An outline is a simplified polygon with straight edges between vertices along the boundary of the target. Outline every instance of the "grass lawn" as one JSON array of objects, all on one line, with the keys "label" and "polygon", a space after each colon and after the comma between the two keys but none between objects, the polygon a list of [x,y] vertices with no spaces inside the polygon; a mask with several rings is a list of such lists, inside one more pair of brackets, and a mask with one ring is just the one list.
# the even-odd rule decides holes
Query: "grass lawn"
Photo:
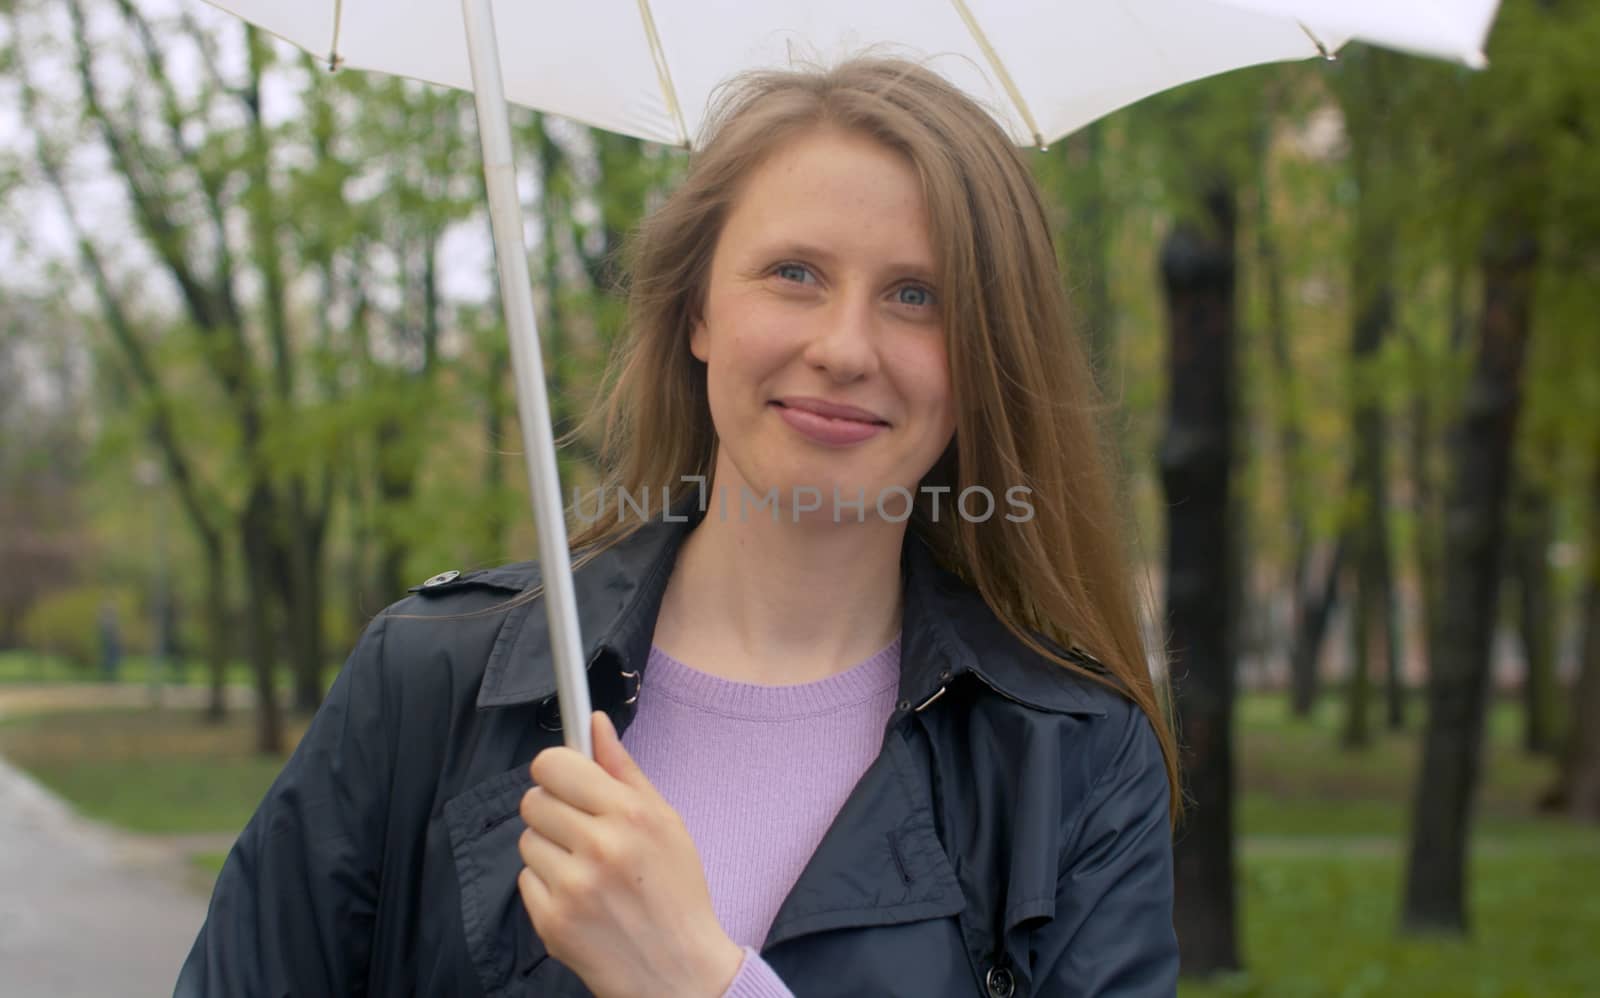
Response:
[{"label": "grass lawn", "polygon": [[[1310,722],[1291,721],[1281,698],[1250,696],[1239,703],[1236,746],[1241,792],[1239,800],[1241,949],[1249,970],[1233,979],[1182,986],[1180,998],[1354,996],[1549,998],[1600,994],[1600,830],[1538,817],[1532,804],[1551,778],[1551,763],[1520,752],[1516,706],[1502,703],[1493,708],[1473,846],[1471,895],[1475,934],[1469,942],[1403,939],[1396,934],[1410,796],[1418,752],[1415,733],[1382,734],[1362,753],[1338,749],[1338,703],[1330,699]],[[0,719],[0,751],[92,816],[140,832],[160,834],[231,834],[243,826],[282,762],[252,754],[252,714],[236,710],[222,728],[207,725],[197,711],[104,709]],[[197,869],[214,876],[224,858],[213,843],[189,857]],[[298,738],[306,722],[291,721],[290,738]]]},{"label": "grass lawn", "polygon": [[[210,725],[200,711],[101,708],[85,711],[60,712],[0,719],[0,753],[89,816],[139,833],[162,834],[235,833],[244,825],[283,762],[253,753],[253,716],[236,710],[221,727]],[[290,719],[287,735],[296,740],[303,731],[305,721]]]},{"label": "grass lawn", "polygon": [[1239,859],[1241,950],[1247,971],[1231,980],[1181,986],[1181,998],[1415,996],[1422,998],[1577,998],[1600,993],[1600,892],[1577,886],[1600,884],[1600,829],[1539,817],[1533,804],[1552,779],[1552,764],[1520,750],[1520,714],[1513,704],[1497,703],[1491,712],[1470,868],[1470,941],[1407,939],[1397,934],[1411,795],[1420,746],[1421,709],[1416,710],[1409,733],[1379,733],[1370,748],[1354,753],[1339,749],[1339,703],[1326,698],[1310,722],[1291,721],[1282,698],[1251,696],[1238,704],[1235,750],[1242,793],[1235,816],[1242,843]]},{"label": "grass lawn", "polygon": [[1247,848],[1241,864],[1242,956],[1249,970],[1232,980],[1204,986],[1184,984],[1180,998],[1356,996],[1406,996],[1410,998],[1581,998],[1595,994],[1600,970],[1600,894],[1582,885],[1600,885],[1600,838],[1591,831],[1582,843],[1566,835],[1566,848],[1549,849],[1529,840],[1516,848],[1479,850],[1472,863],[1471,911],[1475,929],[1471,941],[1402,939],[1396,934],[1403,864],[1398,856],[1252,856]]},{"label": "grass lawn", "polygon": [[[107,680],[98,665],[90,668],[79,667],[63,657],[18,650],[0,652],[0,685],[11,683],[100,683]],[[161,683],[175,685],[179,677],[170,665],[161,666],[149,656],[129,655],[123,658],[118,668],[117,683],[140,687],[149,681],[152,668],[159,668]],[[184,663],[181,676],[183,686],[209,686],[210,676],[207,664],[197,658]],[[242,661],[229,662],[225,670],[225,679],[228,684],[253,688],[253,674],[248,664]],[[279,688],[291,689],[292,679],[285,675],[279,678]]]},{"label": "grass lawn", "polygon": [[[1415,706],[1408,730],[1393,733],[1377,728],[1370,748],[1351,752],[1340,748],[1340,703],[1326,696],[1308,721],[1290,719],[1284,698],[1255,695],[1240,700],[1236,715],[1235,756],[1242,793],[1236,816],[1240,830],[1248,836],[1404,836],[1408,827],[1410,804],[1421,747],[1422,709]],[[1520,749],[1520,714],[1515,704],[1501,702],[1491,708],[1482,782],[1477,797],[1478,830],[1487,833],[1525,834],[1538,796],[1549,787],[1555,773],[1550,759],[1530,756]]]}]

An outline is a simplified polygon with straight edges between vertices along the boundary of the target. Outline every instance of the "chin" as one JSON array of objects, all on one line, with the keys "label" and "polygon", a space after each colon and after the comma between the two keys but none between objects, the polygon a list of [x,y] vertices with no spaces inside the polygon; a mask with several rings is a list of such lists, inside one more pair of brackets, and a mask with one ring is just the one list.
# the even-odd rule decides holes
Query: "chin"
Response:
[{"label": "chin", "polygon": [[779,488],[785,507],[786,518],[793,520],[796,516],[811,522],[835,522],[841,524],[870,523],[880,519],[877,508],[879,497],[883,497],[885,511],[892,517],[899,515],[906,499],[896,493],[894,484],[872,476],[841,475],[836,468],[809,477],[787,476]]}]

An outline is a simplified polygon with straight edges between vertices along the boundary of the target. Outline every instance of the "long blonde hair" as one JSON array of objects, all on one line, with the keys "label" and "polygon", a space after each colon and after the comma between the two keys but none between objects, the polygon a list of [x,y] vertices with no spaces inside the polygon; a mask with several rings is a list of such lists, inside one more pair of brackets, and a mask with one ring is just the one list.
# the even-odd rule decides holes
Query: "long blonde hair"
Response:
[{"label": "long blonde hair", "polygon": [[[1069,307],[1041,196],[1021,152],[983,108],[931,70],[898,58],[861,56],[829,69],[754,70],[731,81],[680,184],[634,233],[626,254],[627,326],[589,419],[573,432],[601,437],[602,496],[669,494],[676,503],[698,487],[687,476],[711,477],[716,451],[704,366],[688,349],[688,334],[703,305],[717,238],[747,175],[790,138],[825,125],[856,131],[904,154],[917,169],[927,202],[957,415],[956,438],[922,484],[985,488],[995,496],[1018,484],[1031,488],[1032,518],[932,516],[922,489],[911,522],[944,565],[972,585],[1007,628],[1049,661],[1116,689],[1142,708],[1159,736],[1166,762],[1174,822],[1181,812],[1176,746],[1162,694],[1148,667],[1114,495],[1112,462],[1096,422],[1101,403],[1085,350],[1070,328]],[[604,504],[571,541],[582,562],[638,528],[640,518],[604,515]],[[1084,668],[1035,639],[1036,632],[1063,648],[1079,648],[1107,666],[1109,677]]]}]

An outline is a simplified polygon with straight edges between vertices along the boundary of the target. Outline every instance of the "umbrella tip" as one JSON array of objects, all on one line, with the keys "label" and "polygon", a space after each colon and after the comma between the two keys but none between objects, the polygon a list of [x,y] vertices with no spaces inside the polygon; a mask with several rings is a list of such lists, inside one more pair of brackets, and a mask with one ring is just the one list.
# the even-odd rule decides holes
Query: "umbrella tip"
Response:
[{"label": "umbrella tip", "polygon": [[1297,22],[1313,45],[1319,55],[1326,61],[1332,62],[1337,60],[1337,54],[1333,51],[1306,25],[1302,22]]},{"label": "umbrella tip", "polygon": [[341,69],[344,63],[344,57],[336,52],[331,52],[327,58],[328,72],[334,73]]}]

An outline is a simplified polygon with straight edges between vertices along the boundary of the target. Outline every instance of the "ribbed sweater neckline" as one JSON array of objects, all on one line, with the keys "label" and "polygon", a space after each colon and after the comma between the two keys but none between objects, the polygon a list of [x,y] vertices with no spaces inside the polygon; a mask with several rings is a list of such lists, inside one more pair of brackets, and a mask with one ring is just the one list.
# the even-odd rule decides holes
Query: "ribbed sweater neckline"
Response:
[{"label": "ribbed sweater neckline", "polygon": [[898,684],[901,640],[898,635],[888,646],[867,659],[834,676],[799,684],[773,685],[735,681],[705,673],[674,658],[653,645],[644,675],[641,697],[663,696],[691,707],[741,719],[767,721],[791,720],[827,713],[869,701]]}]

